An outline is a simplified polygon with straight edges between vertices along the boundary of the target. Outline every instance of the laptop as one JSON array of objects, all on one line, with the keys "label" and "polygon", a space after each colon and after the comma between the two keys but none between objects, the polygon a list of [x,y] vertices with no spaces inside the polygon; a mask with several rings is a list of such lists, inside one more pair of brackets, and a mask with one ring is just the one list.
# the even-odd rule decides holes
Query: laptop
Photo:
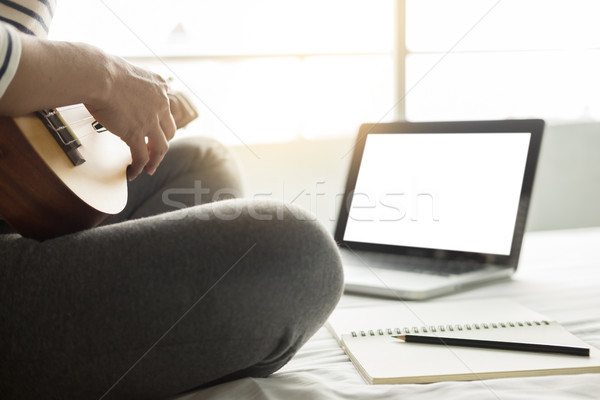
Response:
[{"label": "laptop", "polygon": [[517,268],[544,126],[544,120],[522,120],[429,122],[412,123],[408,122],[365,124],[359,130],[335,233],[344,266],[346,292],[406,299],[420,300],[451,293],[475,285],[511,277]]}]

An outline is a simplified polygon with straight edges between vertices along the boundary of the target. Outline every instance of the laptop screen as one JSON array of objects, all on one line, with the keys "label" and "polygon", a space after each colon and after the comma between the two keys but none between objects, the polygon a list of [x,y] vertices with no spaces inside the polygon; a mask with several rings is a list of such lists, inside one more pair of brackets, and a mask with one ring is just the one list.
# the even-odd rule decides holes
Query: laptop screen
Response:
[{"label": "laptop screen", "polygon": [[531,137],[530,132],[511,132],[393,133],[369,133],[366,137],[352,196],[350,200],[343,241],[350,242],[479,253],[508,256],[511,252]]}]

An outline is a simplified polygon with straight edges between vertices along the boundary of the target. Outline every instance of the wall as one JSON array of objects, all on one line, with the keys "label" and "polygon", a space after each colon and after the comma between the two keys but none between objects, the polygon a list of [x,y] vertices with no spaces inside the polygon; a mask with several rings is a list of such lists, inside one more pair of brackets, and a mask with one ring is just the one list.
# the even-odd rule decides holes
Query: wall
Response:
[{"label": "wall", "polygon": [[540,230],[600,226],[600,124],[582,124],[550,125],[545,131],[532,200],[532,204],[528,222],[528,230]]},{"label": "wall", "polygon": [[[243,168],[246,180],[246,197],[270,198],[300,205],[308,209],[333,233],[340,197],[343,193],[347,170],[349,166],[354,138],[344,138],[316,141],[302,140],[291,142],[250,146],[251,151],[243,145],[233,147]],[[544,135],[528,223],[527,230],[540,230],[600,226],[600,124],[549,125]]]}]

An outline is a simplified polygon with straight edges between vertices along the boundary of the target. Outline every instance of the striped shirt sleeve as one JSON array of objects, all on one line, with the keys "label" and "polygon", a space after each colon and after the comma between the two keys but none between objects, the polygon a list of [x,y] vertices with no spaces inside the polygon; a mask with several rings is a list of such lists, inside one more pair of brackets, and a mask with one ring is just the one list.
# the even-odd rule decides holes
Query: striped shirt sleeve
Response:
[{"label": "striped shirt sleeve", "polygon": [[12,80],[16,72],[21,54],[21,42],[17,34],[6,24],[0,21],[0,97],[2,97]]},{"label": "striped shirt sleeve", "polygon": [[44,38],[48,35],[50,24],[55,10],[56,4],[55,0],[0,0],[0,21],[11,25],[16,29],[24,33]]},{"label": "striped shirt sleeve", "polygon": [[49,28],[56,6],[56,0],[0,0],[0,97],[2,97],[13,78],[16,72],[19,63],[21,52],[21,43],[17,31],[43,38],[47,37]]}]

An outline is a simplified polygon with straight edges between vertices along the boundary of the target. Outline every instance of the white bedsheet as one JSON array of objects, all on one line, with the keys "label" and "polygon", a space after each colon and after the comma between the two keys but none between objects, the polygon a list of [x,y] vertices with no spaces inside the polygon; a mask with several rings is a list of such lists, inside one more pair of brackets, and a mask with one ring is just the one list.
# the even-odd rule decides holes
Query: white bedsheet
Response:
[{"label": "white bedsheet", "polygon": [[[592,374],[486,380],[482,381],[400,385],[369,385],[364,382],[347,357],[326,329],[322,327],[284,368],[270,377],[261,379],[249,378],[239,380],[196,392],[180,398],[180,400],[203,399],[215,400],[234,399],[270,400],[275,399],[295,400],[314,399],[408,399],[412,400],[427,399],[461,400],[470,399],[544,399],[600,399],[600,374]],[[490,297],[509,297],[556,320],[576,335],[593,346],[600,348],[600,228],[528,233],[525,238],[519,270],[513,279],[455,294],[443,299],[476,299]],[[344,295],[338,307],[354,307],[394,301],[357,296]]]}]

